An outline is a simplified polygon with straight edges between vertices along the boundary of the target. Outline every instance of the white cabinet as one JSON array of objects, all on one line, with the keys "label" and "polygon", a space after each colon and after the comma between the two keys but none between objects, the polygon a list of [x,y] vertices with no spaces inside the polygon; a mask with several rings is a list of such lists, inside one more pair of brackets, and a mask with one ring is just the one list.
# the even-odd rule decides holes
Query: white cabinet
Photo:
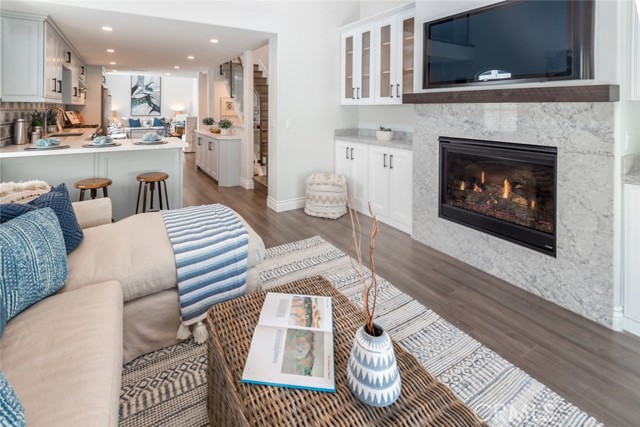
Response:
[{"label": "white cabinet", "polygon": [[379,220],[407,232],[411,232],[412,210],[412,186],[413,164],[411,151],[384,147],[372,146],[369,149],[368,189],[369,200],[375,213],[379,216]]},{"label": "white cabinet", "polygon": [[86,86],[81,79],[81,71],[84,70],[84,63],[81,59],[70,47],[65,45],[63,60],[63,82],[63,92],[64,94],[63,99],[65,104],[78,105],[84,105],[85,99],[83,88]]},{"label": "white cabinet", "polygon": [[364,26],[351,31],[344,32],[341,36],[341,50],[343,60],[341,70],[341,98],[342,104],[352,105],[355,104],[371,104],[373,101],[373,75],[374,57],[372,53],[373,34],[371,26]]},{"label": "white cabinet", "polygon": [[[72,48],[67,47],[68,44],[51,19],[40,16],[2,11],[2,102],[31,102],[60,103],[64,102],[78,104],[85,103],[78,86],[74,99],[73,92],[66,93],[63,72],[63,68],[71,72],[71,60]],[[77,62],[84,65],[84,61],[77,55]],[[70,81],[69,87],[73,88],[74,84]]]},{"label": "white cabinet", "polygon": [[624,184],[624,191],[624,277],[624,328],[640,336],[640,225],[640,185]]},{"label": "white cabinet", "polygon": [[241,142],[241,138],[225,137],[216,137],[202,134],[199,132],[195,132],[195,146],[196,166],[213,178],[217,181],[219,186],[236,186],[240,185],[240,179],[241,155],[240,150]]},{"label": "white cabinet", "polygon": [[414,9],[411,4],[394,10],[383,16],[353,24],[343,28],[341,34],[341,101],[343,105],[362,104],[401,104],[403,93],[413,93],[414,47]]},{"label": "white cabinet", "polygon": [[368,147],[363,144],[341,141],[336,141],[335,145],[336,149],[335,154],[335,173],[341,175],[345,176],[347,180],[348,194],[356,210],[363,212],[368,213],[368,196],[367,192],[368,164]]}]

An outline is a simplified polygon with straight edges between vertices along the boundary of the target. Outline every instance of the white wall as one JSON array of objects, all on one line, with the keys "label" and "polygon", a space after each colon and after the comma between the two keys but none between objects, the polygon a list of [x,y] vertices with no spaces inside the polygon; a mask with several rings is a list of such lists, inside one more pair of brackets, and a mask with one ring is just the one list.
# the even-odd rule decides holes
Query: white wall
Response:
[{"label": "white wall", "polygon": [[[182,110],[185,114],[198,115],[198,82],[196,78],[186,78],[166,76],[161,76],[161,113],[159,117],[165,117],[171,120],[175,115],[175,111]],[[118,119],[127,118],[131,117],[131,75],[125,74],[107,74],[106,83],[111,95],[112,110],[116,110]]]},{"label": "white wall", "polygon": [[254,61],[255,64],[262,63],[267,70],[268,72],[269,68],[269,45],[267,44],[253,51]]},{"label": "white wall", "polygon": [[391,9],[405,5],[410,3],[414,3],[414,1],[402,0],[360,0],[360,8],[359,19],[366,19],[387,11]]}]

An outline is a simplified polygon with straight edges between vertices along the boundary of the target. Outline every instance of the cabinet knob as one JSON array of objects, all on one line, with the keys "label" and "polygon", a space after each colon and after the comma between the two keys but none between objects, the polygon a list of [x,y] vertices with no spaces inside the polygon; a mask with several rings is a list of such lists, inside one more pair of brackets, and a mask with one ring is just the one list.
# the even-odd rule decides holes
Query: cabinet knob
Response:
[{"label": "cabinet knob", "polygon": [[389,166],[390,169],[393,169],[393,155],[390,155]]},{"label": "cabinet knob", "polygon": [[383,168],[386,168],[387,167],[386,162],[387,154],[385,154],[387,153],[383,154]]},{"label": "cabinet knob", "polygon": [[393,94],[394,85],[392,84],[390,84],[390,93],[389,97],[392,98],[394,97]]}]

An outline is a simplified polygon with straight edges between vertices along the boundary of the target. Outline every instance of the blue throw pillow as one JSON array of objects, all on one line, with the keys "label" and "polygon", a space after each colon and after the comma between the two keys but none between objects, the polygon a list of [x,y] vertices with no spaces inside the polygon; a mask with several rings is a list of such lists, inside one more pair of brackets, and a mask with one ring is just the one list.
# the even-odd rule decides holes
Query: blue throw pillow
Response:
[{"label": "blue throw pillow", "polygon": [[141,127],[141,124],[140,119],[134,119],[130,118],[129,121],[129,127],[133,128],[136,127]]},{"label": "blue throw pillow", "polygon": [[24,427],[26,424],[24,410],[18,398],[4,374],[0,370],[0,424],[3,426],[20,427]]},{"label": "blue throw pillow", "polygon": [[5,307],[3,294],[4,293],[0,292],[0,337],[2,337],[7,321],[7,314],[6,307]]},{"label": "blue throw pillow", "polygon": [[68,278],[67,260],[63,235],[56,215],[51,208],[43,208],[27,213],[0,225],[0,290],[8,321],[31,305],[56,292],[65,285]]},{"label": "blue throw pillow", "polygon": [[153,126],[156,127],[160,126],[164,126],[164,119],[162,118],[154,118],[153,122]]},{"label": "blue throw pillow", "polygon": [[27,204],[15,203],[10,204],[0,204],[0,223],[4,223],[25,213],[30,212],[37,209],[37,208],[31,205]]},{"label": "blue throw pillow", "polygon": [[64,238],[67,254],[76,249],[84,237],[82,229],[77,220],[66,185],[63,183],[27,204],[38,208],[51,207],[58,218],[59,222]]}]

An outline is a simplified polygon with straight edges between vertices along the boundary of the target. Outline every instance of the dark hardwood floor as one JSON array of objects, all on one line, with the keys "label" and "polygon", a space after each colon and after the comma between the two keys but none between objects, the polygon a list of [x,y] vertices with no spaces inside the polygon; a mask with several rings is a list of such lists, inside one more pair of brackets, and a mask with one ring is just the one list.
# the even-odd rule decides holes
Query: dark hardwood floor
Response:
[{"label": "dark hardwood floor", "polygon": [[[640,338],[626,333],[618,333],[601,326],[411,239],[408,235],[382,223],[376,244],[376,269],[378,274],[514,364],[608,426],[640,426]],[[306,216],[302,209],[279,213],[266,208],[266,197],[263,193],[235,187],[220,187],[195,167],[193,154],[187,154],[185,159],[184,192],[184,206],[211,203],[224,203],[240,213],[270,247],[318,235],[347,253],[351,228],[348,215],[334,221]],[[362,216],[363,230],[368,230],[371,220]]]}]

